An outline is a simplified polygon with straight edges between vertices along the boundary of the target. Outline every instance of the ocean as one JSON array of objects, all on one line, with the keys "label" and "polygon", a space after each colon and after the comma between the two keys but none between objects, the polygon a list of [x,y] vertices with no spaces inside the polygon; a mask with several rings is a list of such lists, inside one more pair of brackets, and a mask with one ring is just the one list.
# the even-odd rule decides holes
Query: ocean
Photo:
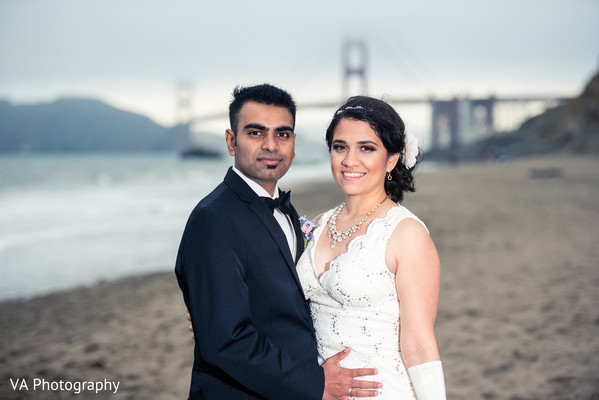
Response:
[{"label": "ocean", "polygon": [[[211,191],[222,179],[233,159],[228,157],[220,160],[183,159],[174,154],[49,154],[43,155],[19,154],[15,155],[0,155],[0,276],[0,301],[27,298],[134,275],[173,270],[179,241],[189,213],[201,198]],[[279,185],[283,188],[295,182],[330,178],[329,160],[324,159],[318,162],[296,162]]]}]

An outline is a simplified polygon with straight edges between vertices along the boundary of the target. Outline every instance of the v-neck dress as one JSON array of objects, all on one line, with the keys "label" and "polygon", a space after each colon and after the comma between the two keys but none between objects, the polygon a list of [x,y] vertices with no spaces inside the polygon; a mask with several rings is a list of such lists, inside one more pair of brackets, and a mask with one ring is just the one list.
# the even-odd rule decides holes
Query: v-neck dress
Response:
[{"label": "v-neck dress", "polygon": [[[395,283],[395,275],[388,270],[385,260],[385,253],[390,236],[401,221],[406,218],[411,218],[423,223],[405,207],[399,205],[391,208],[385,216],[371,221],[365,233],[351,238],[347,251],[331,261],[328,269],[319,277],[315,274],[314,255],[316,244],[322,234],[328,235],[328,221],[335,209],[330,210],[322,216],[307,247],[297,265],[297,270],[306,298],[309,302],[315,331],[320,364],[346,347],[353,349],[348,356],[339,365],[348,368],[378,368],[378,375],[364,379],[382,382],[384,386],[379,391],[378,399],[415,399],[411,383],[400,353],[400,308]],[[325,236],[324,241],[332,240]]]}]

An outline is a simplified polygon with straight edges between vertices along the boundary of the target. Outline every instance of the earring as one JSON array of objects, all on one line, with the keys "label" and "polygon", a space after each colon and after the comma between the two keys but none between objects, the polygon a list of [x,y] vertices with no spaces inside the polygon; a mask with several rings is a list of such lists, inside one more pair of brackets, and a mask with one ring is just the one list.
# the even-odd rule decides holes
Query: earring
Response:
[{"label": "earring", "polygon": [[388,171],[387,174],[387,180],[391,181],[392,179],[391,173]]}]

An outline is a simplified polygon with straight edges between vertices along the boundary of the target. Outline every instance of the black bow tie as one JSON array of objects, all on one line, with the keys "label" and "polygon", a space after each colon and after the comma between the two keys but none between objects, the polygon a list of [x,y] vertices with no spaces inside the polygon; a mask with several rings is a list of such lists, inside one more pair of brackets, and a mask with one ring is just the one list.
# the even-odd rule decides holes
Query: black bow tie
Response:
[{"label": "black bow tie", "polygon": [[285,192],[281,191],[279,197],[275,199],[268,197],[261,197],[262,199],[272,212],[274,212],[274,209],[277,208],[285,214],[291,214],[290,191]]}]

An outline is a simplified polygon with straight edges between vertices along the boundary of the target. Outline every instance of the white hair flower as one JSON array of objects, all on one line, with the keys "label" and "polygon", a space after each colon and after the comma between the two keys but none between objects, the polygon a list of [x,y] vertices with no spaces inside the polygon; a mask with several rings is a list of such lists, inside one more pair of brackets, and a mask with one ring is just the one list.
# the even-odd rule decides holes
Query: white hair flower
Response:
[{"label": "white hair flower", "polygon": [[418,143],[418,138],[409,132],[405,132],[404,138],[404,142],[405,146],[404,153],[402,156],[402,163],[409,169],[414,167],[416,163],[419,152]]}]

